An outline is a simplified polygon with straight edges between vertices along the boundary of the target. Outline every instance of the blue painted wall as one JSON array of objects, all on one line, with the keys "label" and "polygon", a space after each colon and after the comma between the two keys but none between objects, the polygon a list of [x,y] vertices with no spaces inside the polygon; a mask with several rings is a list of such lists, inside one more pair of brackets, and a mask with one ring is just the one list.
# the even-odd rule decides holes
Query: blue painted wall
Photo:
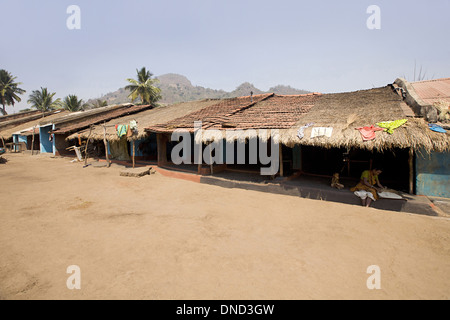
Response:
[{"label": "blue painted wall", "polygon": [[[135,141],[135,156],[138,157],[153,155],[157,155],[157,149],[156,134],[150,134],[150,136],[144,139],[140,139]],[[145,150],[139,150],[139,147],[141,143],[145,143]],[[131,157],[132,155],[132,142],[130,142],[130,146],[129,151]]]},{"label": "blue painted wall", "polygon": [[[139,150],[139,144],[146,140],[144,139],[140,139],[135,141],[135,157],[144,156],[143,152]],[[130,146],[129,151],[131,157],[132,155],[132,142],[130,142]]]},{"label": "blue painted wall", "polygon": [[433,152],[429,154],[422,152],[422,154],[416,153],[416,163],[415,167],[416,171],[416,193],[420,195],[443,197],[450,198],[450,152],[439,153]]},{"label": "blue painted wall", "polygon": [[19,134],[18,139],[19,142],[24,142],[27,146],[27,136],[24,136],[20,135]]},{"label": "blue painted wall", "polygon": [[40,152],[43,153],[53,153],[53,142],[48,140],[50,136],[49,132],[52,128],[51,124],[50,126],[40,127],[39,132],[40,130]]},{"label": "blue painted wall", "polygon": [[[27,137],[25,136],[20,135],[16,134],[13,134],[13,143],[17,143],[24,142],[27,146]],[[19,146],[14,146],[14,150],[17,151],[19,151]]]}]

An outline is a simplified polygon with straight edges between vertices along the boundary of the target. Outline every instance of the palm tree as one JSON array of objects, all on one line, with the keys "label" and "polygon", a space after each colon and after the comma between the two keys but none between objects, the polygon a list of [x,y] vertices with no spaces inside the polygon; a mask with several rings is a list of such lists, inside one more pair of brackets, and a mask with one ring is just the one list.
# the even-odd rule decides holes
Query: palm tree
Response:
[{"label": "palm tree", "polygon": [[64,99],[61,104],[62,107],[66,110],[71,111],[69,112],[81,111],[85,109],[89,105],[82,100],[83,99],[78,100],[78,97],[75,95],[69,95],[64,98]]},{"label": "palm tree", "polygon": [[153,74],[144,67],[137,71],[137,80],[130,78],[126,80],[131,84],[125,87],[125,89],[130,91],[129,97],[133,102],[139,97],[141,100],[141,104],[156,104],[157,101],[161,99],[161,90],[153,85],[158,82],[158,79],[152,79]]},{"label": "palm tree", "polygon": [[14,107],[15,102],[20,102],[21,98],[17,95],[26,93],[26,90],[17,87],[23,83],[13,81],[17,78],[11,75],[10,73],[3,69],[0,69],[0,94],[1,102],[3,106],[3,109],[0,109],[5,116],[7,114],[6,109],[6,105],[11,105]]},{"label": "palm tree", "polygon": [[29,97],[28,101],[27,102],[33,106],[30,107],[40,110],[44,112],[60,108],[61,106],[61,101],[59,98],[54,101],[53,102],[53,98],[56,93],[49,93],[47,89],[48,88],[42,88],[41,86],[41,90],[34,90]]},{"label": "palm tree", "polygon": [[91,108],[98,108],[103,107],[108,105],[106,100],[102,100],[99,99],[95,100],[95,101],[91,103]]}]

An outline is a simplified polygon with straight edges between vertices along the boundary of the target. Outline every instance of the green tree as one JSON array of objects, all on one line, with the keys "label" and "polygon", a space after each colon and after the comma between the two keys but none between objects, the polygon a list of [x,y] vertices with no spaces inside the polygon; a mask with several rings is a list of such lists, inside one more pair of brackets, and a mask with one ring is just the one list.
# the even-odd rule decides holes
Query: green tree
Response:
[{"label": "green tree", "polygon": [[129,98],[134,102],[137,98],[141,98],[141,104],[156,104],[161,98],[161,90],[153,85],[158,82],[158,79],[152,79],[153,74],[144,67],[137,71],[137,80],[130,78],[126,80],[131,84],[125,87],[125,89],[130,91]]},{"label": "green tree", "polygon": [[95,100],[95,101],[91,103],[91,108],[97,108],[104,107],[108,105],[106,100],[102,100],[99,99]]},{"label": "green tree", "polygon": [[54,97],[56,93],[49,93],[47,89],[48,88],[42,88],[41,86],[41,90],[34,90],[29,97],[28,101],[27,102],[32,105],[30,107],[35,108],[43,112],[44,112],[56,109],[61,108],[61,101],[59,98],[54,101],[53,102],[53,97]]},{"label": "green tree", "polygon": [[0,94],[1,102],[3,106],[3,109],[0,109],[3,115],[7,115],[6,109],[6,105],[11,105],[14,107],[15,102],[20,102],[21,98],[17,95],[26,93],[26,90],[17,87],[23,83],[15,82],[16,77],[13,77],[10,73],[3,69],[0,69]]},{"label": "green tree", "polygon": [[64,98],[64,99],[61,104],[62,108],[71,112],[73,112],[85,110],[88,105],[87,103],[86,103],[81,99],[78,100],[78,97],[75,95],[69,95]]}]

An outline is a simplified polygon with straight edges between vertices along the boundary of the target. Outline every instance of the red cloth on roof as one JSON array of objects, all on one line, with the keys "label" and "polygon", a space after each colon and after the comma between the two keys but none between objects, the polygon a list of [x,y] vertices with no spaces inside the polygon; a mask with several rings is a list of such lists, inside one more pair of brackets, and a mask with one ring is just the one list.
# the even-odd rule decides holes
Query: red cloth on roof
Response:
[{"label": "red cloth on roof", "polygon": [[360,127],[355,129],[359,130],[363,139],[363,141],[369,141],[375,139],[376,135],[375,132],[378,131],[382,131],[385,129],[372,125],[369,127]]}]

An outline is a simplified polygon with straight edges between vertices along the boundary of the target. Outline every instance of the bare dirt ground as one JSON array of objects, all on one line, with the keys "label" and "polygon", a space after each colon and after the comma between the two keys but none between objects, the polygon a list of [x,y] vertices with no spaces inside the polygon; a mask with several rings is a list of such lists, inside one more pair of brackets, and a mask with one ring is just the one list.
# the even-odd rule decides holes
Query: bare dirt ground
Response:
[{"label": "bare dirt ground", "polygon": [[[103,168],[83,167],[66,159],[16,154],[7,154],[8,163],[0,165],[2,190],[0,196],[0,298],[5,299],[323,299],[450,299],[450,219],[386,211],[343,204],[235,189],[228,189],[165,177],[158,174],[137,178],[119,176],[120,167]],[[81,290],[68,290],[66,268],[75,264],[81,269]],[[378,264],[380,271],[381,289],[369,290],[366,284],[368,278],[367,267]]]}]

